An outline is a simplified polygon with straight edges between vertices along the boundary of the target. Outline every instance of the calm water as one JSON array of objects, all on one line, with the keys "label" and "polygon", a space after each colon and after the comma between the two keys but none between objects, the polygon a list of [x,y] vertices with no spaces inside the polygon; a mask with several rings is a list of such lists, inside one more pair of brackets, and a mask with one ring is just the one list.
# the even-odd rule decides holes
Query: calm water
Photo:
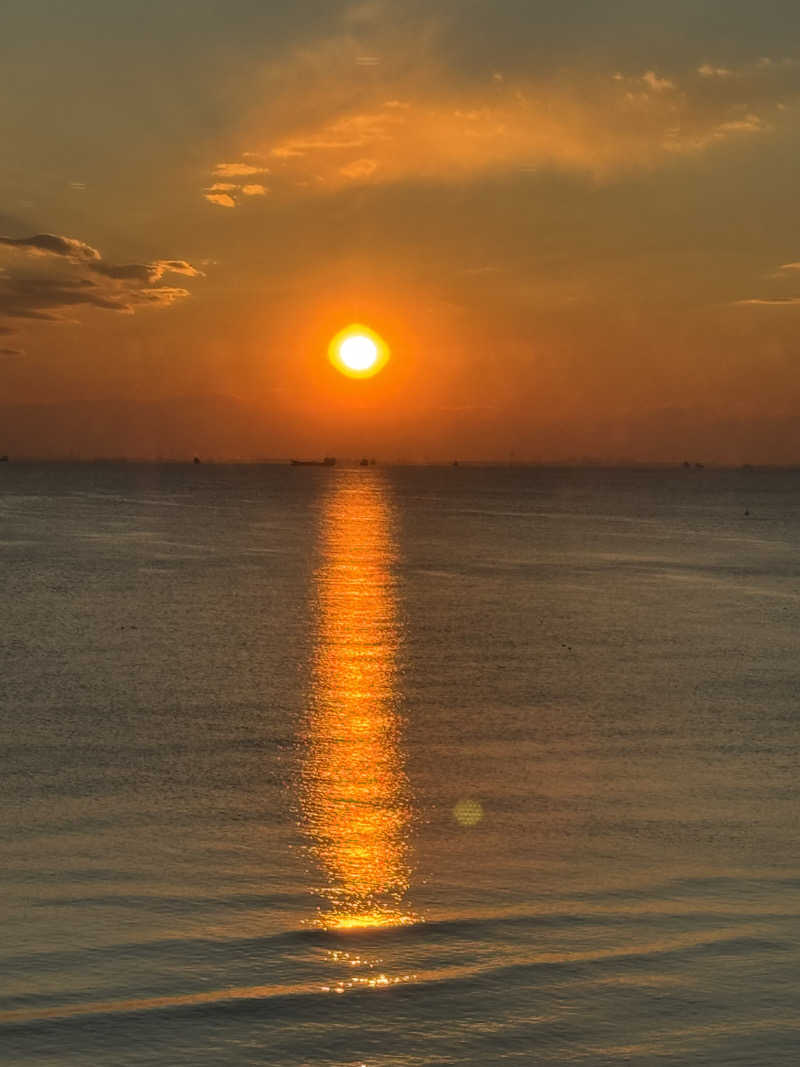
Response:
[{"label": "calm water", "polygon": [[0,725],[0,1063],[91,1067],[239,1065],[409,1067],[452,1064],[796,1064],[800,1047],[800,655],[800,472],[630,471],[31,465],[0,467],[1,658]]}]

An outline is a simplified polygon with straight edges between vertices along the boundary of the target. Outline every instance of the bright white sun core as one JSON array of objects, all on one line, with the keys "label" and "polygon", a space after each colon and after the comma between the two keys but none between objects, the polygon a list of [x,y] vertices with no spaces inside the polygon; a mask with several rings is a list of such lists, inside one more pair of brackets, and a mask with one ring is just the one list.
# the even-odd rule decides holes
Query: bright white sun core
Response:
[{"label": "bright white sun core", "polygon": [[368,379],[380,372],[387,362],[390,356],[388,345],[378,333],[363,323],[353,323],[339,331],[331,340],[328,349],[328,357],[334,368],[349,378],[360,379]]},{"label": "bright white sun core", "polygon": [[365,371],[372,367],[378,359],[378,348],[374,341],[368,337],[361,335],[352,335],[342,340],[339,346],[339,357],[344,365],[352,371]]}]

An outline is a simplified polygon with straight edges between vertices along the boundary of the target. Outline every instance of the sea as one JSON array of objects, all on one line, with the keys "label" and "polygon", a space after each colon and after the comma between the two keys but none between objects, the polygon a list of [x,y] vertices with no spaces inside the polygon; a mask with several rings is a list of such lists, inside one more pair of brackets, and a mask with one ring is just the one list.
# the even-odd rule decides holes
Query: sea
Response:
[{"label": "sea", "polygon": [[306,1067],[390,1067],[796,1065],[800,1050],[800,471],[760,469],[352,466],[12,463],[0,466],[0,1061],[4,1067]]}]

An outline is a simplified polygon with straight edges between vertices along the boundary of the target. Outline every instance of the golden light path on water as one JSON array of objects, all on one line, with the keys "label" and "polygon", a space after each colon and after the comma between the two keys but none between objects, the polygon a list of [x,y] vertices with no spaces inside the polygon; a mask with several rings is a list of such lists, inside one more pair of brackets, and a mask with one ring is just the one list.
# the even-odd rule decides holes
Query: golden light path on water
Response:
[{"label": "golden light path on water", "polygon": [[340,930],[403,925],[415,921],[406,904],[410,873],[409,862],[410,800],[402,757],[397,687],[397,659],[400,636],[393,569],[395,557],[394,519],[387,486],[380,471],[336,471],[323,505],[320,535],[320,563],[314,577],[316,618],[306,755],[303,769],[301,802],[305,829],[323,881],[319,891],[324,900],[318,921],[326,928]]}]

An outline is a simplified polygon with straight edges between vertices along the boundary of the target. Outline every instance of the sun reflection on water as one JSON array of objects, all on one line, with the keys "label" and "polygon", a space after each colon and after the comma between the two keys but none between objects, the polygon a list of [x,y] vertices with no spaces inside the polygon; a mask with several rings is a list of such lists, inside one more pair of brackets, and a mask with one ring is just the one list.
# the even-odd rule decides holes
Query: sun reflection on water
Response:
[{"label": "sun reflection on water", "polygon": [[326,929],[345,930],[404,925],[415,921],[408,909],[410,800],[403,763],[397,695],[397,657],[400,638],[393,566],[395,555],[394,521],[388,490],[380,472],[339,472],[323,505],[320,541],[321,562],[315,576],[316,626],[308,725],[308,746],[302,776],[302,809],[305,828],[324,881],[319,891],[325,902],[318,920]]}]

